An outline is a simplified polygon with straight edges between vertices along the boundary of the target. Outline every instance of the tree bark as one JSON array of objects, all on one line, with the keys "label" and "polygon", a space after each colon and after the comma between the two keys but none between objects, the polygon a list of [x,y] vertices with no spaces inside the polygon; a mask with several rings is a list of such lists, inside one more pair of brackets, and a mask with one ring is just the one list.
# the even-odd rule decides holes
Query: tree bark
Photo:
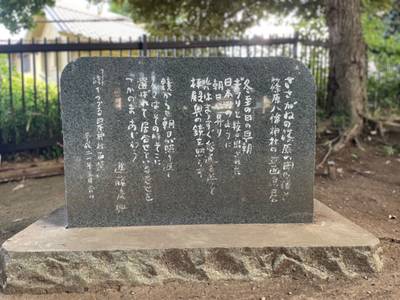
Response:
[{"label": "tree bark", "polygon": [[366,88],[367,72],[366,45],[363,38],[361,20],[361,0],[326,0],[326,17],[329,33],[330,57],[330,63],[328,85],[328,103],[331,110],[331,116],[343,117],[346,126],[341,138],[338,143],[334,146],[333,150],[338,151],[344,147],[353,140],[357,140],[358,136],[362,133],[364,122],[364,115],[367,96]]}]

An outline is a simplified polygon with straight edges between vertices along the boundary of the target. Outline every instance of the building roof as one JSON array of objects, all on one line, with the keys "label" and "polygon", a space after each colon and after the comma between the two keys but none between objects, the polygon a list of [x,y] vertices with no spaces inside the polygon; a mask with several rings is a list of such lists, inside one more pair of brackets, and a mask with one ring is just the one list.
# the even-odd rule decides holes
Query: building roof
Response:
[{"label": "building roof", "polygon": [[125,40],[129,38],[136,39],[146,32],[139,26],[133,23],[131,19],[125,16],[109,12],[97,13],[92,10],[79,8],[77,9],[58,4],[52,7],[48,6],[44,8],[46,19],[44,22],[49,23],[53,23],[55,27],[60,33],[69,34],[95,39],[101,39],[99,38],[117,40],[121,38]]}]

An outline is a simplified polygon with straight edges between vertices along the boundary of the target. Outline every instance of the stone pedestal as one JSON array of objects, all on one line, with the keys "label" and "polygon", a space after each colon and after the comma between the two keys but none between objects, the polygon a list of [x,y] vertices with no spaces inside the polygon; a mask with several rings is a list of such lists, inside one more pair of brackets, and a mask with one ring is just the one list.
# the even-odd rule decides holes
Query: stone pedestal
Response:
[{"label": "stone pedestal", "polygon": [[122,227],[84,228],[65,229],[65,209],[60,209],[31,225],[5,242],[1,248],[0,281],[6,293],[21,292],[38,293],[62,291],[83,291],[111,287],[147,284],[156,284],[173,280],[193,281],[210,280],[263,280],[269,277],[282,275],[311,276],[326,278],[334,276],[357,276],[361,274],[378,272],[382,265],[379,255],[379,240],[372,235],[320,203],[315,201],[315,224],[262,224],[190,225]]}]

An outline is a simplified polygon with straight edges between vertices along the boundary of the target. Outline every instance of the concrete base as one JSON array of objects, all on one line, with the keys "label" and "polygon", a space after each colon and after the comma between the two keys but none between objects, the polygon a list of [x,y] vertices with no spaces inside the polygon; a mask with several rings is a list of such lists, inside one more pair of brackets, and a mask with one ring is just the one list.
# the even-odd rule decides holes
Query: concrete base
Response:
[{"label": "concrete base", "polygon": [[260,280],[273,276],[288,275],[324,278],[341,275],[351,277],[367,273],[378,272],[382,265],[379,255],[379,240],[372,235],[317,201],[315,205],[315,224],[184,225],[162,226],[64,229],[64,210],[60,209],[50,215],[34,223],[4,243],[0,253],[0,282],[6,292],[23,292],[38,293],[62,291],[83,291],[125,285],[155,284],[173,280],[195,281],[204,280]]}]

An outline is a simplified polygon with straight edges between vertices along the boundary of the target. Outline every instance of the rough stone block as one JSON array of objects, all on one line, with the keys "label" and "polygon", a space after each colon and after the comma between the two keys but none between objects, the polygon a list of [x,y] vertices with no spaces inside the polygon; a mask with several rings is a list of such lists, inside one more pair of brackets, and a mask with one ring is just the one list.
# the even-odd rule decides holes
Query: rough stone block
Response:
[{"label": "rough stone block", "polygon": [[1,285],[7,293],[18,292],[41,293],[45,292],[94,290],[109,287],[157,284],[173,280],[193,281],[212,280],[262,280],[272,276],[286,275],[325,278],[336,276],[352,277],[367,273],[378,272],[381,268],[379,240],[374,236],[333,211],[319,202],[315,202],[315,224],[239,224],[191,225],[84,228],[65,229],[65,209],[60,209],[49,216],[38,221],[5,242],[2,247],[0,270]]}]

